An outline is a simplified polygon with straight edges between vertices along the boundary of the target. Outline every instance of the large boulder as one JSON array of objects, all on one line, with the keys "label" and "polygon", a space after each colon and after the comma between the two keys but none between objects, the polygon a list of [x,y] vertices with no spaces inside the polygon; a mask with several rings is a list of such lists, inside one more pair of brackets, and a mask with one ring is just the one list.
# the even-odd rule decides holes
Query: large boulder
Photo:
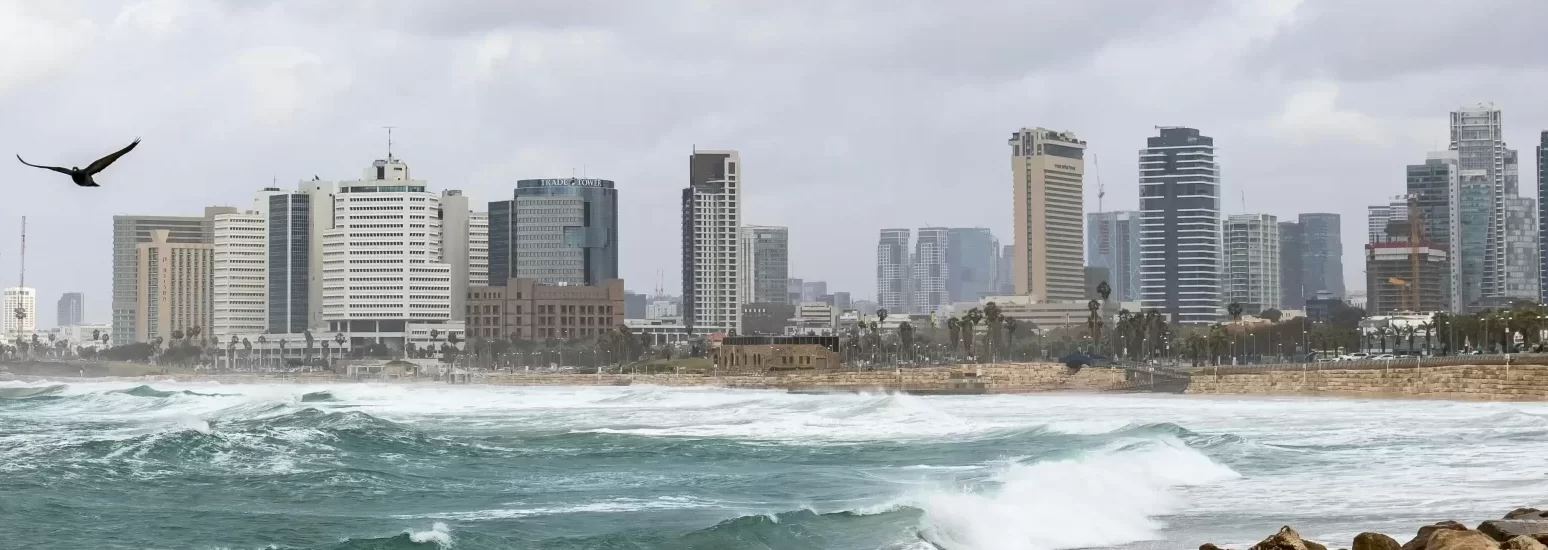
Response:
[{"label": "large boulder", "polygon": [[1469,529],[1466,526],[1458,522],[1448,520],[1421,527],[1418,531],[1416,537],[1402,546],[1400,550],[1429,550],[1427,547],[1428,542],[1436,531],[1445,530],[1453,530],[1464,531]]},{"label": "large boulder", "polygon": [[1397,541],[1386,535],[1378,533],[1366,532],[1356,536],[1353,541],[1352,550],[1399,550],[1402,548]]},{"label": "large boulder", "polygon": [[1548,546],[1530,537],[1524,536],[1518,536],[1502,544],[1500,548],[1504,550],[1548,550]]},{"label": "large boulder", "polygon": [[1314,542],[1303,540],[1297,532],[1290,527],[1284,526],[1277,533],[1252,546],[1250,550],[1327,550],[1325,546]]},{"label": "large boulder", "polygon": [[1489,536],[1498,542],[1504,542],[1523,535],[1533,538],[1537,535],[1548,535],[1548,519],[1508,519],[1506,520],[1492,520],[1483,522],[1479,527],[1479,531]]},{"label": "large boulder", "polygon": [[1200,546],[1198,550],[1224,550],[1219,547],[1211,543],[1207,543]]},{"label": "large boulder", "polygon": [[1494,540],[1481,532],[1469,530],[1456,530],[1442,529],[1434,532],[1426,544],[1426,550],[1498,550],[1499,546]]},{"label": "large boulder", "polygon": [[1507,514],[1503,519],[1509,520],[1514,519],[1530,519],[1548,517],[1543,511],[1535,508],[1519,508]]}]

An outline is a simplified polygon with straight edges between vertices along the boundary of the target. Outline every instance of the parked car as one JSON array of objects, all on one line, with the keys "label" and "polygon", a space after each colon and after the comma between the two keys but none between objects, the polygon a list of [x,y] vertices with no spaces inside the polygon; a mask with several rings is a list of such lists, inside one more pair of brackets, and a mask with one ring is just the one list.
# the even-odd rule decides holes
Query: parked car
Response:
[{"label": "parked car", "polygon": [[1339,356],[1339,361],[1357,361],[1369,359],[1370,354],[1365,352],[1355,352]]},{"label": "parked car", "polygon": [[1371,360],[1392,360],[1397,359],[1395,355],[1388,353],[1384,353],[1370,357],[1368,358]]}]

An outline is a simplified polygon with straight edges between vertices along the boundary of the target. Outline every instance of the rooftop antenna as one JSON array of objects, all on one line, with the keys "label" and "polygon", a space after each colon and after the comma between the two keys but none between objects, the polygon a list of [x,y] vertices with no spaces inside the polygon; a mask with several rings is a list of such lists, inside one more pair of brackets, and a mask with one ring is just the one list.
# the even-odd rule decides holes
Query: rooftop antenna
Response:
[{"label": "rooftop antenna", "polygon": [[395,126],[384,126],[387,132],[387,158],[389,161],[393,160],[392,145],[393,145],[392,136],[392,132]]},{"label": "rooftop antenna", "polygon": [[1093,153],[1093,171],[1098,184],[1098,212],[1101,213],[1105,211],[1103,208],[1103,199],[1105,196],[1105,187],[1102,183],[1100,176],[1099,162],[1095,153]]},{"label": "rooftop antenna", "polygon": [[1245,200],[1245,190],[1239,190],[1241,199],[1241,204],[1243,209],[1243,213],[1248,213],[1248,212]]}]

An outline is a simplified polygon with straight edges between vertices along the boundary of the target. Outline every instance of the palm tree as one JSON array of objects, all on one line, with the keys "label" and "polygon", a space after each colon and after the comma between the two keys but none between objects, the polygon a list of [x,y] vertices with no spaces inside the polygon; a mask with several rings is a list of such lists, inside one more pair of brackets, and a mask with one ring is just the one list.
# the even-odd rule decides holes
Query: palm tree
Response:
[{"label": "palm tree", "polygon": [[962,322],[956,317],[952,317],[947,320],[947,325],[949,332],[949,338],[952,350],[955,352],[959,349],[960,334],[962,326]]},{"label": "palm tree", "polygon": [[347,340],[345,336],[341,332],[336,334],[333,340],[338,347],[337,354],[342,354],[344,350],[344,345]]},{"label": "palm tree", "polygon": [[1097,300],[1090,300],[1087,305],[1089,311],[1088,322],[1088,326],[1092,338],[1093,348],[1099,347],[1102,321],[1099,312],[1101,305]]},{"label": "palm tree", "polygon": [[911,359],[913,347],[913,335],[914,329],[910,322],[904,321],[899,325],[898,332],[900,341],[905,359]]},{"label": "palm tree", "polygon": [[881,308],[876,311],[876,315],[879,323],[884,323],[890,312],[885,308]]},{"label": "palm tree", "polygon": [[1000,342],[1000,324],[1002,321],[1002,314],[998,305],[994,302],[990,302],[985,305],[983,312],[985,320],[987,324],[987,338],[991,353],[991,360],[997,356],[1001,347]]},{"label": "palm tree", "polygon": [[975,332],[976,326],[984,319],[982,311],[978,308],[972,308],[964,315],[963,320],[966,325],[964,340],[965,349],[968,356],[973,358],[973,342],[975,338]]},{"label": "palm tree", "polygon": [[306,330],[303,334],[305,343],[304,354],[304,363],[307,367],[311,367],[311,358],[315,340],[311,330]]},{"label": "palm tree", "polygon": [[260,363],[267,367],[268,365],[267,357],[268,353],[265,345],[268,341],[265,335],[259,335],[257,341],[260,346],[259,352],[260,358]]},{"label": "palm tree", "polygon": [[235,348],[239,342],[238,335],[232,334],[227,346],[227,352],[226,356],[228,369],[235,370]]},{"label": "palm tree", "polygon": [[252,344],[250,340],[244,337],[241,341],[243,348],[243,357],[250,371],[254,366],[251,359],[252,353]]},{"label": "palm tree", "polygon": [[1014,317],[1006,317],[1003,322],[1004,329],[1006,332],[1006,342],[1008,351],[1014,347],[1014,336],[1019,327],[1019,323]]},{"label": "palm tree", "polygon": [[1433,335],[1435,331],[1435,325],[1433,321],[1429,323],[1423,323],[1418,326],[1419,331],[1424,336],[1425,350],[1425,354],[1433,356],[1434,354],[1431,345]]},{"label": "palm tree", "polygon": [[1381,342],[1381,351],[1383,354],[1387,353],[1388,348],[1387,337],[1393,334],[1392,329],[1388,327],[1379,327],[1376,332]]},{"label": "palm tree", "polygon": [[331,366],[329,363],[331,358],[330,351],[330,347],[331,341],[326,339],[320,341],[320,343],[324,366],[325,368]]},{"label": "palm tree", "polygon": [[278,341],[279,355],[278,366],[285,367],[286,363],[285,353],[288,342],[286,338],[280,338]]}]

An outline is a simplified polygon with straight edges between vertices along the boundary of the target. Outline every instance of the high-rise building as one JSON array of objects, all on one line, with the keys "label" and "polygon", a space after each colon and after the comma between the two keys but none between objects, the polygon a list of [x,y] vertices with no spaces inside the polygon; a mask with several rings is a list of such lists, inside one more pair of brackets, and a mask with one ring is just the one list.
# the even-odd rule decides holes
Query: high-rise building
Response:
[{"label": "high-rise building", "polygon": [[797,278],[788,278],[786,285],[786,302],[793,305],[799,305],[804,298],[804,280]]},{"label": "high-rise building", "polygon": [[403,350],[408,340],[408,323],[443,323],[451,320],[451,268],[442,259],[441,195],[427,191],[425,181],[412,179],[408,166],[390,154],[387,159],[374,161],[360,180],[339,182],[333,201],[333,227],[322,232],[322,314],[330,333],[343,333],[350,341],[351,349],[379,344],[393,350]]},{"label": "high-rise building", "polygon": [[562,178],[518,180],[513,200],[488,203],[488,281],[491,286],[501,286],[509,278],[530,278],[541,284],[595,285],[618,277],[617,192],[613,180]]},{"label": "high-rise building", "polygon": [[136,342],[135,335],[138,331],[136,322],[139,281],[138,244],[152,242],[152,234],[158,230],[168,231],[167,239],[168,243],[187,244],[210,243],[212,239],[214,214],[235,212],[234,208],[226,209],[206,208],[207,217],[187,216],[153,216],[121,215],[113,217],[113,258],[112,309],[110,346],[124,345]]},{"label": "high-rise building", "polygon": [[[1280,250],[1279,224],[1275,216],[1266,214],[1237,214],[1229,217],[1225,225],[1227,269],[1227,301],[1242,305],[1245,312],[1254,314],[1268,309],[1281,307]],[[1308,225],[1306,214],[1301,216],[1301,223],[1304,228]],[[1307,260],[1313,259],[1311,255],[1306,255]]]},{"label": "high-rise building", "polygon": [[1012,148],[1012,160],[1015,242],[1017,246],[1012,275],[1015,279],[1015,293],[1021,295],[1032,295],[1045,300],[1080,300],[1084,294],[1083,179],[1085,142],[1071,133],[1038,128],[1023,128],[1013,134],[1008,143]]},{"label": "high-rise building", "polygon": [[1141,302],[1144,309],[1155,309],[1176,323],[1194,324],[1214,322],[1221,314],[1223,289],[1221,274],[1223,265],[1220,218],[1220,176],[1215,157],[1213,139],[1196,129],[1183,127],[1162,127],[1158,136],[1147,138],[1147,148],[1140,151],[1140,209],[1143,217],[1141,232]]},{"label": "high-rise building", "polygon": [[[1447,290],[1450,286],[1447,254],[1443,246],[1435,243],[1423,242],[1417,249],[1419,260],[1418,282],[1414,284],[1414,247],[1402,240],[1366,244],[1366,267],[1367,297],[1365,308],[1370,314],[1382,314],[1403,311],[1441,311],[1448,308]],[[1409,297],[1414,288],[1418,288],[1418,296]]]},{"label": "high-rise building", "polygon": [[[331,205],[331,200],[317,197],[329,189],[319,186],[307,191],[270,195],[266,209],[267,237],[267,266],[265,328],[270,334],[300,334],[319,324],[321,312],[320,302],[322,294],[313,292],[314,287],[320,287],[321,243],[317,240],[320,218],[326,218],[326,227],[331,228],[336,214],[331,208],[314,210],[314,201]],[[357,231],[353,236],[362,240],[379,236],[381,231],[369,233]],[[238,337],[249,337],[250,332],[242,332]],[[229,342],[230,336],[222,334],[222,339]]]},{"label": "high-rise building", "polygon": [[1502,297],[1515,299],[1536,300],[1540,289],[1541,266],[1539,256],[1539,244],[1537,239],[1536,200],[1528,197],[1511,196],[1505,199],[1506,212],[1504,254],[1506,260],[1502,280]]},{"label": "high-rise building", "polygon": [[84,294],[77,292],[63,293],[57,303],[57,313],[56,322],[58,326],[63,327],[74,326],[84,324]]},{"label": "high-rise building", "polygon": [[487,286],[489,275],[489,216],[487,212],[471,212],[469,216],[468,241],[468,286]]},{"label": "high-rise building", "polygon": [[1113,211],[1087,214],[1087,252],[1089,265],[1107,267],[1111,279],[1112,298],[1120,302],[1137,300],[1140,294],[1141,234],[1142,214],[1137,211]]},{"label": "high-rise building", "polygon": [[[13,344],[17,339],[28,340],[37,332],[36,290],[29,287],[11,287],[3,290],[3,298],[4,315],[0,315],[0,324],[4,330],[4,339]],[[23,313],[19,318],[14,314],[19,310]]]},{"label": "high-rise building", "polygon": [[159,337],[170,341],[175,330],[186,334],[191,327],[212,327],[213,303],[212,283],[213,245],[208,243],[172,243],[170,230],[153,230],[150,242],[136,244],[137,291],[134,321],[135,333],[130,341],[147,342]]},{"label": "high-rise building", "polygon": [[[1490,188],[1490,208],[1481,262],[1464,262],[1464,277],[1478,279],[1481,297],[1496,297],[1502,294],[1506,258],[1504,252],[1505,198],[1517,196],[1514,160],[1516,155],[1506,147],[1503,135],[1501,111],[1492,104],[1480,104],[1475,106],[1462,108],[1450,113],[1450,150],[1457,152],[1461,179],[1464,184],[1488,184]],[[1465,272],[1470,264],[1480,269],[1478,273]]]},{"label": "high-rise building", "polygon": [[821,301],[821,297],[827,294],[827,283],[824,281],[805,281],[802,285],[802,290],[801,294],[803,303],[816,302]]},{"label": "high-rise building", "polygon": [[913,283],[911,312],[923,314],[936,312],[940,307],[951,305],[946,282],[950,273],[947,258],[949,242],[949,228],[928,227],[919,229],[915,243],[915,249],[911,258],[912,278]]},{"label": "high-rise building", "polygon": [[1413,212],[1409,212],[1405,203],[1394,203],[1391,210],[1403,209],[1403,216],[1394,218],[1404,222],[1411,215],[1419,222],[1420,240],[1443,246],[1449,256],[1446,264],[1450,272],[1448,279],[1450,286],[1446,289],[1448,308],[1453,311],[1463,311],[1462,291],[1458,286],[1462,281],[1460,214],[1462,188],[1458,166],[1458,154],[1454,151],[1430,152],[1424,164],[1408,165],[1406,169],[1406,189],[1414,204]]},{"label": "high-rise building", "polygon": [[1017,247],[1015,244],[1004,244],[999,255],[997,270],[996,291],[997,295],[1006,296],[1015,295],[1015,279],[1012,268],[1015,263],[1014,259]]},{"label": "high-rise building", "polygon": [[1299,223],[1302,234],[1302,270],[1301,283],[1304,288],[1303,297],[1315,297],[1323,293],[1341,299],[1345,294],[1345,288],[1342,261],[1343,251],[1341,233],[1341,218],[1339,214],[1323,213],[1304,213],[1299,215]]},{"label": "high-rise building", "polygon": [[[1548,130],[1540,133],[1540,142],[1536,150],[1537,156],[1538,218],[1539,255],[1540,259],[1539,274],[1548,274],[1548,200],[1542,200],[1548,197]],[[1540,284],[1539,303],[1548,303],[1548,276],[1540,276]]]},{"label": "high-rise building", "polygon": [[949,228],[946,256],[948,275],[946,283],[950,303],[977,302],[981,297],[996,295],[998,291],[996,284],[999,274],[1000,243],[988,228]]},{"label": "high-rise building", "polygon": [[705,329],[730,333],[739,333],[741,306],[746,301],[741,294],[738,281],[742,259],[738,254],[741,220],[741,189],[739,153],[731,150],[717,151],[696,151],[689,157],[689,183],[682,193],[682,272],[683,292],[682,315],[689,335]]},{"label": "high-rise building", "polygon": [[740,231],[740,269],[739,282],[742,286],[741,292],[748,303],[788,303],[789,262],[788,229],[784,227],[742,225]]},{"label": "high-rise building", "polygon": [[[1489,296],[1489,286],[1483,275],[1487,268],[1487,251],[1491,243],[1491,230],[1493,222],[1493,184],[1485,178],[1464,175],[1459,185],[1458,235],[1454,240],[1460,244],[1460,249],[1454,256],[1462,265],[1454,272],[1461,273],[1462,280],[1455,285],[1459,297],[1450,301],[1462,305],[1460,310],[1470,312],[1482,307],[1483,299]],[[1448,265],[1448,274],[1452,271]]]},{"label": "high-rise building", "polygon": [[467,289],[471,280],[471,232],[472,213],[468,197],[459,190],[449,189],[441,192],[439,217],[442,231],[440,260],[448,265],[450,270],[450,282],[451,312],[462,312],[466,310]]},{"label": "high-rise building", "polygon": [[1303,270],[1303,251],[1302,228],[1299,222],[1284,221],[1278,223],[1280,253],[1279,258],[1280,265],[1281,307],[1291,309],[1300,309],[1306,306],[1306,296],[1301,278]]},{"label": "high-rise building", "polygon": [[267,244],[268,220],[266,215],[258,210],[216,215],[213,230],[211,277],[212,316],[207,335],[224,344],[232,335],[251,338],[268,331],[268,259],[269,249]]},{"label": "high-rise building", "polygon": [[880,233],[877,251],[877,273],[878,307],[895,314],[907,313],[911,312],[911,275],[910,260],[911,229],[883,229]]},{"label": "high-rise building", "polygon": [[1388,225],[1395,221],[1403,221],[1407,219],[1407,207],[1405,202],[1396,202],[1386,205],[1373,205],[1368,207],[1368,235],[1367,242],[1385,242],[1389,240],[1388,233]]}]

